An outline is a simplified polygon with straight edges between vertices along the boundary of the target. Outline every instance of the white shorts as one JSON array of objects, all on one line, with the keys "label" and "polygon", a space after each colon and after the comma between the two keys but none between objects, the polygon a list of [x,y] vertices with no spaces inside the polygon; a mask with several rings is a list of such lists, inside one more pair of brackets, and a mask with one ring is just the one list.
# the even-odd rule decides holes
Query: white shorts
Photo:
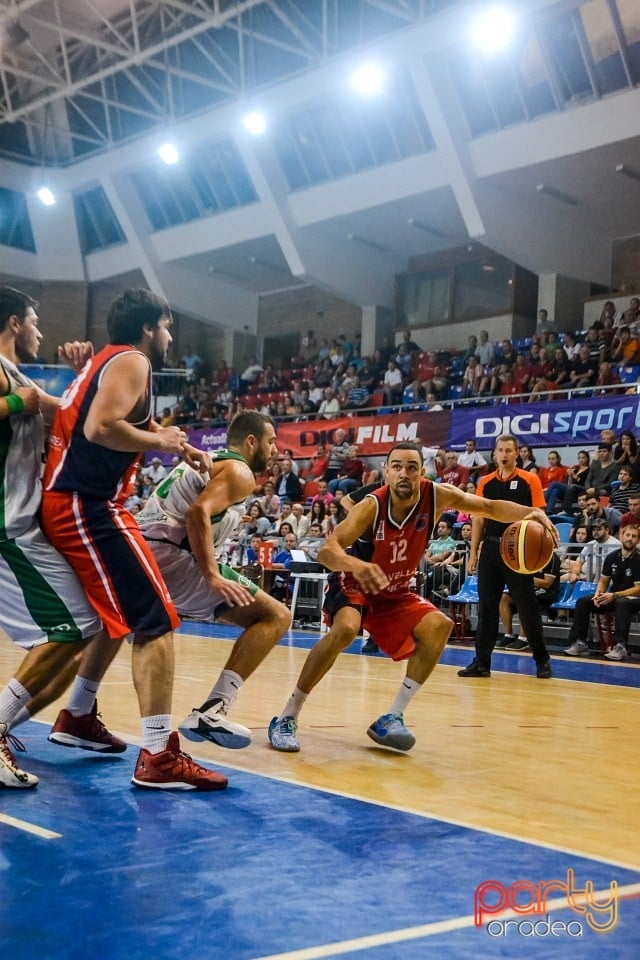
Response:
[{"label": "white shorts", "polygon": [[[213,622],[218,608],[226,602],[220,593],[211,589],[204,577],[195,559],[191,553],[170,542],[148,540],[147,542],[155,557],[170,595],[179,615]],[[226,579],[233,579],[249,587],[254,595],[257,591],[257,586],[222,564],[221,571]]]},{"label": "white shorts", "polygon": [[93,635],[101,629],[101,621],[88,601],[77,577],[66,561],[45,537],[38,525],[34,525],[15,539],[0,541],[0,625],[15,643],[26,649],[48,642],[77,642]]}]

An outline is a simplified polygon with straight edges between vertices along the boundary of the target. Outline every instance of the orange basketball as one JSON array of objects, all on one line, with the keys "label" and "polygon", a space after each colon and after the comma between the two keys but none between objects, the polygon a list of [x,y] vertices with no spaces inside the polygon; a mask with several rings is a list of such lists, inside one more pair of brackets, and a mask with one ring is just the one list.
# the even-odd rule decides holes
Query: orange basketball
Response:
[{"label": "orange basketball", "polygon": [[514,572],[522,574],[533,574],[542,570],[549,562],[553,554],[554,544],[552,537],[544,526],[536,520],[524,520],[510,524],[504,532],[501,538],[500,549],[503,562]]}]

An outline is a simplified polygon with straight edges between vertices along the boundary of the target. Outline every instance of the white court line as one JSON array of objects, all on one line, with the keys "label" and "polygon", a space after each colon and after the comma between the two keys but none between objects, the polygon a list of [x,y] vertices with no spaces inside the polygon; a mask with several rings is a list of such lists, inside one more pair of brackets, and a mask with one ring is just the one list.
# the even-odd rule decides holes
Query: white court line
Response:
[{"label": "white court line", "polygon": [[[363,937],[253,958],[256,960],[319,960],[392,944],[425,938],[443,933],[474,927],[475,921],[473,914],[452,919]],[[566,909],[569,905],[566,897],[560,897],[546,902],[545,914]],[[640,894],[640,882],[618,888],[617,895],[619,899]],[[532,919],[535,915],[524,915],[511,910],[495,915],[492,919],[506,920],[511,919]],[[607,889],[590,895],[598,899],[605,900],[611,896],[611,891]],[[571,898],[578,904],[586,903],[584,897],[575,896]],[[538,915],[538,919],[544,919]]]},{"label": "white court line", "polygon": [[10,826],[38,836],[45,839],[54,839],[61,838],[62,834],[40,827],[27,821],[21,820],[2,813],[0,813],[0,823],[4,823]]}]

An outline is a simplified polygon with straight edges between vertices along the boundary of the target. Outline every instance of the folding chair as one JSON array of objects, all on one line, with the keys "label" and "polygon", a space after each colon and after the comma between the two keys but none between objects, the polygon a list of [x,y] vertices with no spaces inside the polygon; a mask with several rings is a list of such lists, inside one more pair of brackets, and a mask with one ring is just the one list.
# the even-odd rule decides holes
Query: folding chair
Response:
[{"label": "folding chair", "polygon": [[471,638],[467,633],[469,607],[479,602],[478,589],[478,579],[476,575],[468,575],[458,593],[449,596],[450,611],[453,622],[453,637],[456,642],[468,642]]}]

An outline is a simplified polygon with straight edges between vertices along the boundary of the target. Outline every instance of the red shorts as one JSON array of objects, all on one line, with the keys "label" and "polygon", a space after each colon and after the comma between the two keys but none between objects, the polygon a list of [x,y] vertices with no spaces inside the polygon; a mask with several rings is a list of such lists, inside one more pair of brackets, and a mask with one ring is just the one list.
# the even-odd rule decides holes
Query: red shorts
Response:
[{"label": "red shorts", "polygon": [[42,527],[47,537],[74,568],[90,602],[100,617],[109,636],[115,639],[134,633],[152,638],[160,636],[176,628],[180,622],[156,561],[133,516],[120,503],[80,497],[76,494],[64,492],[44,492],[41,510]]},{"label": "red shorts", "polygon": [[329,624],[340,608],[350,606],[361,608],[363,612],[362,626],[371,634],[374,641],[381,650],[396,661],[410,658],[415,651],[416,646],[413,633],[418,624],[430,613],[439,610],[433,604],[411,591],[400,592],[392,598],[362,593],[358,588],[351,585],[342,588],[337,581],[331,582],[325,599],[324,608]]}]

